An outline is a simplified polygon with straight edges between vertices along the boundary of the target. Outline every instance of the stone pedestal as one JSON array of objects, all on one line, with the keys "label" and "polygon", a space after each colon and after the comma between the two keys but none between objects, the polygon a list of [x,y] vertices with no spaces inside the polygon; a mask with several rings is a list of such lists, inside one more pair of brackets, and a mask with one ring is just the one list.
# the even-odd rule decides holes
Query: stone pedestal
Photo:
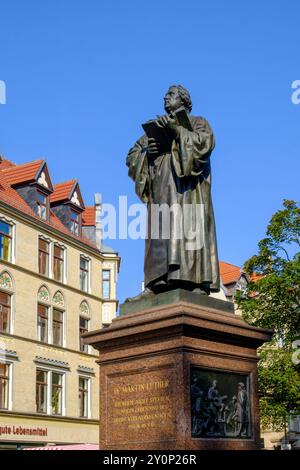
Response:
[{"label": "stone pedestal", "polygon": [[247,450],[258,449],[260,440],[257,386],[257,348],[271,338],[271,331],[249,326],[239,317],[233,314],[233,304],[179,290],[161,294],[146,302],[127,304],[120,310],[126,314],[113,321],[111,327],[85,334],[85,342],[100,351],[100,450],[130,449],[198,450],[205,449],[240,449]]}]

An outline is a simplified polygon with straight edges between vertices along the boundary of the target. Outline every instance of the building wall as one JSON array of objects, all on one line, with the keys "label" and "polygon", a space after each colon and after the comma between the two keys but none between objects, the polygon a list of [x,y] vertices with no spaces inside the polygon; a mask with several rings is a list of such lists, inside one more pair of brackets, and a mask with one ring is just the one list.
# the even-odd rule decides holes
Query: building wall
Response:
[{"label": "building wall", "polygon": [[[99,398],[97,354],[90,346],[88,354],[79,351],[79,320],[81,303],[85,301],[89,308],[89,331],[101,328],[103,323],[109,323],[116,314],[116,291],[115,284],[117,269],[117,255],[105,256],[95,253],[87,247],[75,243],[47,228],[43,229],[30,222],[2,210],[0,213],[15,224],[15,256],[11,263],[0,259],[0,275],[5,271],[12,277],[13,285],[6,291],[12,294],[12,306],[13,328],[10,334],[0,333],[0,361],[9,361],[12,365],[12,379],[10,383],[12,390],[12,405],[9,411],[0,410],[0,426],[38,426],[47,425],[51,433],[44,437],[15,435],[0,433],[0,442],[16,440],[27,442],[98,442],[98,402]],[[66,406],[62,417],[36,415],[35,391],[36,387],[36,369],[41,367],[64,373],[66,378],[65,389],[65,400]],[[38,292],[43,285],[49,291],[49,299],[43,302],[52,309],[55,304],[53,296],[59,290],[64,298],[64,348],[39,342],[37,336],[37,312]],[[54,242],[58,242],[66,248],[66,283],[61,283],[38,273],[38,239],[40,235]],[[90,419],[79,418],[78,391],[78,376],[90,378],[91,390],[90,396],[91,412]],[[80,258],[81,253],[90,259],[90,292],[80,291],[79,277]],[[102,269],[111,269],[111,296],[109,301],[102,301]],[[47,364],[38,362],[45,360]],[[0,290],[5,290],[2,285]]]},{"label": "building wall", "polygon": [[[24,416],[11,414],[7,415],[2,414],[0,417],[0,449],[16,448],[18,444],[23,447],[51,443],[51,444],[78,443],[80,437],[80,442],[87,443],[98,443],[99,437],[99,423],[92,420],[87,421],[64,418],[59,420],[50,417]],[[37,434],[38,430],[41,434]]]},{"label": "building wall", "polygon": [[[75,418],[79,418],[78,398],[78,376],[84,376],[90,378],[91,382],[91,419],[98,419],[98,401],[97,366],[95,363],[97,356],[68,350],[50,345],[37,342],[32,342],[19,338],[0,335],[0,345],[6,349],[17,353],[15,358],[11,358],[8,353],[5,359],[12,363],[13,389],[13,402],[11,411],[18,413],[36,413],[36,407],[35,398],[36,368],[43,368],[65,374],[66,379],[65,396],[65,408],[62,415]],[[35,358],[44,358],[48,360],[52,360],[54,364],[48,365]],[[82,373],[80,367],[89,368],[93,370],[86,374]],[[67,363],[66,367],[57,366],[54,361],[58,363]]]}]

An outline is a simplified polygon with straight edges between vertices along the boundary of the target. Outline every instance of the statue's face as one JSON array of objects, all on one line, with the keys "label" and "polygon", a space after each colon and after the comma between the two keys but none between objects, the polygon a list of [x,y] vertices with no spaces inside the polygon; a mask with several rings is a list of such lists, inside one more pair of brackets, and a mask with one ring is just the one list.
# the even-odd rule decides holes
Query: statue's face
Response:
[{"label": "statue's face", "polygon": [[169,114],[175,111],[184,105],[178,91],[179,90],[175,87],[170,87],[166,94],[164,98],[164,105],[165,111]]}]

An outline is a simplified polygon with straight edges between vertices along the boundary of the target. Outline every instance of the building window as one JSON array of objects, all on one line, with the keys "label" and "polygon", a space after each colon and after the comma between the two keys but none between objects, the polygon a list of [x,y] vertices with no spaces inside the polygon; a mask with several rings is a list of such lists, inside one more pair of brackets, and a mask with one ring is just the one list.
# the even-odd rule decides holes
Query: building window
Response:
[{"label": "building window", "polygon": [[63,389],[62,381],[63,377],[62,374],[56,373],[57,372],[52,372],[52,383],[51,398],[52,414],[55,415],[62,415],[62,387]]},{"label": "building window", "polygon": [[39,239],[39,274],[46,275],[44,276],[49,276],[49,251],[50,243],[40,238]]},{"label": "building window", "polygon": [[36,208],[36,212],[38,216],[44,220],[47,220],[48,218],[48,197],[43,193],[39,191],[37,191]]},{"label": "building window", "polygon": [[88,345],[83,343],[82,335],[88,332],[88,323],[89,323],[88,319],[84,318],[85,317],[80,317],[79,320],[79,337],[80,351],[83,352],[88,352]]},{"label": "building window", "polygon": [[89,379],[87,378],[79,377],[79,416],[82,417],[88,418],[89,416]]},{"label": "building window", "polygon": [[63,346],[63,312],[54,308],[53,309],[52,326],[53,340],[53,344],[57,346]]},{"label": "building window", "polygon": [[71,233],[77,236],[79,236],[80,232],[80,214],[77,212],[71,209],[70,216],[70,229]]},{"label": "building window", "polygon": [[82,256],[80,256],[80,288],[81,290],[86,292],[88,291],[89,279],[89,260]]},{"label": "building window", "polygon": [[11,315],[11,295],[3,292],[0,292],[0,332],[5,333],[9,333],[10,331]]},{"label": "building window", "polygon": [[59,245],[54,245],[54,258],[53,262],[54,270],[54,278],[56,281],[63,282],[64,278],[64,249],[58,246]]},{"label": "building window", "polygon": [[46,306],[42,304],[38,303],[38,317],[37,321],[38,325],[38,340],[42,342],[48,342],[48,314],[49,308]]},{"label": "building window", "polygon": [[9,365],[1,363],[0,364],[0,409],[5,409],[7,410],[9,406]]},{"label": "building window", "polygon": [[36,374],[36,411],[40,413],[56,415],[63,415],[64,385],[64,374],[52,371],[40,369],[37,369]]},{"label": "building window", "polygon": [[9,224],[1,220],[0,221],[0,258],[6,261],[11,261],[12,257],[12,225]]},{"label": "building window", "polygon": [[244,276],[241,276],[241,277],[237,283],[236,284],[236,290],[238,290],[242,292],[245,292],[247,288],[248,282]]},{"label": "building window", "polygon": [[47,387],[48,389],[47,380],[47,372],[42,370],[37,370],[36,373],[36,411],[39,413],[47,413]]},{"label": "building window", "polygon": [[102,295],[103,299],[110,299],[110,290],[111,286],[110,275],[110,270],[102,270]]}]

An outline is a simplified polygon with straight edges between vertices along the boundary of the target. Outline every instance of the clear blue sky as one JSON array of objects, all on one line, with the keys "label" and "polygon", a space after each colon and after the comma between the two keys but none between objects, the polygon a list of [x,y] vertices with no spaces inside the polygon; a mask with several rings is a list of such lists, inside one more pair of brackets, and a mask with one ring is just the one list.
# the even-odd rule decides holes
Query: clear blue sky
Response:
[{"label": "clear blue sky", "polygon": [[[291,103],[291,83],[299,78],[300,4],[299,0],[185,0],[153,0],[149,2],[125,0],[0,0],[0,79],[7,83],[7,105],[0,105],[0,152],[13,161],[20,163],[42,157],[46,158],[54,183],[77,177],[87,205],[93,204],[93,192],[102,192],[104,202],[116,204],[120,195],[128,195],[130,203],[137,202],[133,183],[127,176],[125,158],[128,150],[141,134],[141,123],[163,111],[162,95],[170,84],[179,83],[189,88],[194,103],[193,114],[206,117],[214,129],[217,145],[212,157],[213,173],[213,194],[220,259],[240,265],[256,251],[257,241],[264,235],[265,227],[272,213],[279,209],[283,198],[299,200],[299,181],[300,107]],[[122,259],[118,290],[119,299],[138,293],[143,276],[143,241],[119,240],[109,243],[120,252]]]}]

